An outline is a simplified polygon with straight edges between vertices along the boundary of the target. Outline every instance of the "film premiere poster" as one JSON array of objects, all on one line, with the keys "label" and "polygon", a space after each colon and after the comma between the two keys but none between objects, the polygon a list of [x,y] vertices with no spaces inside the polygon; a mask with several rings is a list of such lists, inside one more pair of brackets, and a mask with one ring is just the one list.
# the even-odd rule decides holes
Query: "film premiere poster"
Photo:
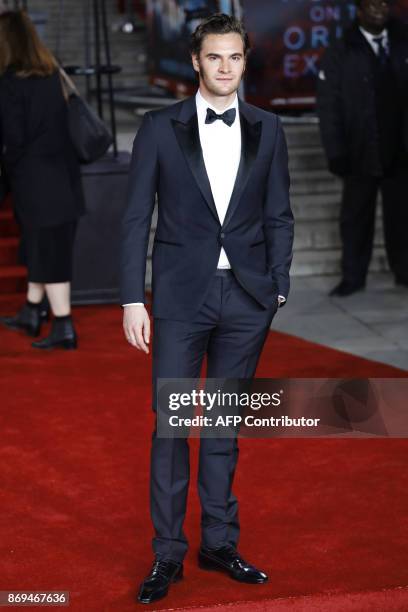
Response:
[{"label": "film premiere poster", "polygon": [[[246,101],[265,108],[309,108],[315,105],[315,85],[318,72],[318,62],[325,48],[333,41],[342,37],[344,29],[356,19],[356,6],[353,0],[322,1],[308,0],[244,0],[244,18],[246,27],[250,35],[253,49],[249,58],[245,88]],[[400,0],[394,9],[395,14],[408,23],[408,0]]]}]

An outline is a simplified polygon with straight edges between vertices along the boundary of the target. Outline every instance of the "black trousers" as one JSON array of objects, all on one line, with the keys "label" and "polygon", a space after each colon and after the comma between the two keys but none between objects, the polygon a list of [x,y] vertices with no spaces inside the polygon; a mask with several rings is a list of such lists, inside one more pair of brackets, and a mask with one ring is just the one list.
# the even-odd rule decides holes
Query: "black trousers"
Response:
[{"label": "black trousers", "polygon": [[[202,308],[193,323],[155,318],[153,334],[153,398],[156,398],[156,382],[158,378],[198,378],[205,355],[207,355],[207,378],[249,378],[253,377],[271,322],[277,308],[277,302],[269,309],[265,309],[243,290],[232,273],[223,271],[215,276]],[[189,482],[189,451],[188,440],[181,438],[171,439],[158,437],[155,429],[153,433],[151,456],[151,515],[155,531],[153,550],[159,558],[182,561],[187,551],[188,544],[183,529]],[[232,491],[232,486],[239,453],[237,438],[210,439],[202,437],[200,441],[198,488],[201,505],[201,536],[203,545],[214,548],[228,544],[237,546],[239,535],[238,502]]]},{"label": "black trousers", "polygon": [[401,169],[392,176],[381,178],[365,176],[345,177],[340,217],[340,226],[343,252],[342,261],[343,279],[352,284],[359,284],[365,282],[372,253],[375,225],[375,217],[378,192],[381,190],[385,246],[390,269],[397,278],[408,281],[408,242],[407,238],[408,228],[408,171]]}]

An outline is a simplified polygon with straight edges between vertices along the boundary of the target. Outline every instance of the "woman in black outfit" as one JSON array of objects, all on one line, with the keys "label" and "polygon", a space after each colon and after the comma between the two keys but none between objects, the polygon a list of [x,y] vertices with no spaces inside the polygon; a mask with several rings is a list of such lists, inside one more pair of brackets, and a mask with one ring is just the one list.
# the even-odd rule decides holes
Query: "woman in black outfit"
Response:
[{"label": "woman in black outfit", "polygon": [[46,294],[54,316],[50,336],[32,344],[35,348],[77,348],[77,338],[71,317],[70,302],[70,284],[72,273],[72,251],[77,220],[84,211],[84,205],[79,164],[69,137],[66,101],[63,94],[57,62],[40,40],[32,23],[23,11],[8,11],[0,15],[0,140],[2,161],[10,183],[16,216],[21,228],[21,251],[28,270],[28,286],[27,301],[16,316],[1,319],[11,329],[21,329],[34,336],[39,335],[44,317],[43,300]]}]

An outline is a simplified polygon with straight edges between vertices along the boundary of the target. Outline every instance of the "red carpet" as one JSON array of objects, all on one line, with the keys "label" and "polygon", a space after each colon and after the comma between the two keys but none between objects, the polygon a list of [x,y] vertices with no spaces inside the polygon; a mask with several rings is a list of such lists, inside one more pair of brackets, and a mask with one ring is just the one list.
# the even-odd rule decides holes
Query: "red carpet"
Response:
[{"label": "red carpet", "polygon": [[19,229],[13,215],[10,196],[8,196],[5,201],[1,203],[0,214],[0,295],[26,291],[26,271],[24,267],[16,265],[19,240]]},{"label": "red carpet", "polygon": [[[130,611],[140,606],[134,602],[138,582],[150,567],[152,556],[150,545],[151,531],[148,510],[149,445],[153,421],[150,406],[150,360],[129,347],[122,338],[120,309],[116,307],[83,307],[74,309],[80,335],[80,351],[36,353],[25,336],[0,329],[1,430],[1,463],[0,590],[68,590],[71,595],[71,610],[81,612]],[[195,557],[199,543],[199,506],[195,487],[196,441],[192,441],[193,473],[186,527],[191,546],[185,565],[186,580],[174,586],[168,598],[149,608],[153,610],[178,609],[222,612],[232,610],[335,610],[408,610],[408,581],[408,479],[407,440],[366,439],[262,440],[240,440],[241,451],[235,489],[241,501],[241,553],[270,574],[270,583],[260,586],[240,585],[223,576],[198,570]],[[257,375],[261,377],[403,377],[408,373],[322,347],[283,334],[271,333]],[[1,299],[0,308],[2,314],[14,309],[16,301]]]}]

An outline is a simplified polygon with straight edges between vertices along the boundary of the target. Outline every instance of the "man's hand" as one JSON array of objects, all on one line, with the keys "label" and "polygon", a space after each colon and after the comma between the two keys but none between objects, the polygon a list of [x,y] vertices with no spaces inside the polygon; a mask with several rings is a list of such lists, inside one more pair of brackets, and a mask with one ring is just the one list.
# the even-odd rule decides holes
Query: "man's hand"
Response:
[{"label": "man's hand", "polygon": [[127,340],[130,344],[138,349],[144,351],[147,355],[149,351],[148,345],[150,340],[150,320],[146,308],[142,305],[129,305],[124,306],[123,323],[124,332]]}]

